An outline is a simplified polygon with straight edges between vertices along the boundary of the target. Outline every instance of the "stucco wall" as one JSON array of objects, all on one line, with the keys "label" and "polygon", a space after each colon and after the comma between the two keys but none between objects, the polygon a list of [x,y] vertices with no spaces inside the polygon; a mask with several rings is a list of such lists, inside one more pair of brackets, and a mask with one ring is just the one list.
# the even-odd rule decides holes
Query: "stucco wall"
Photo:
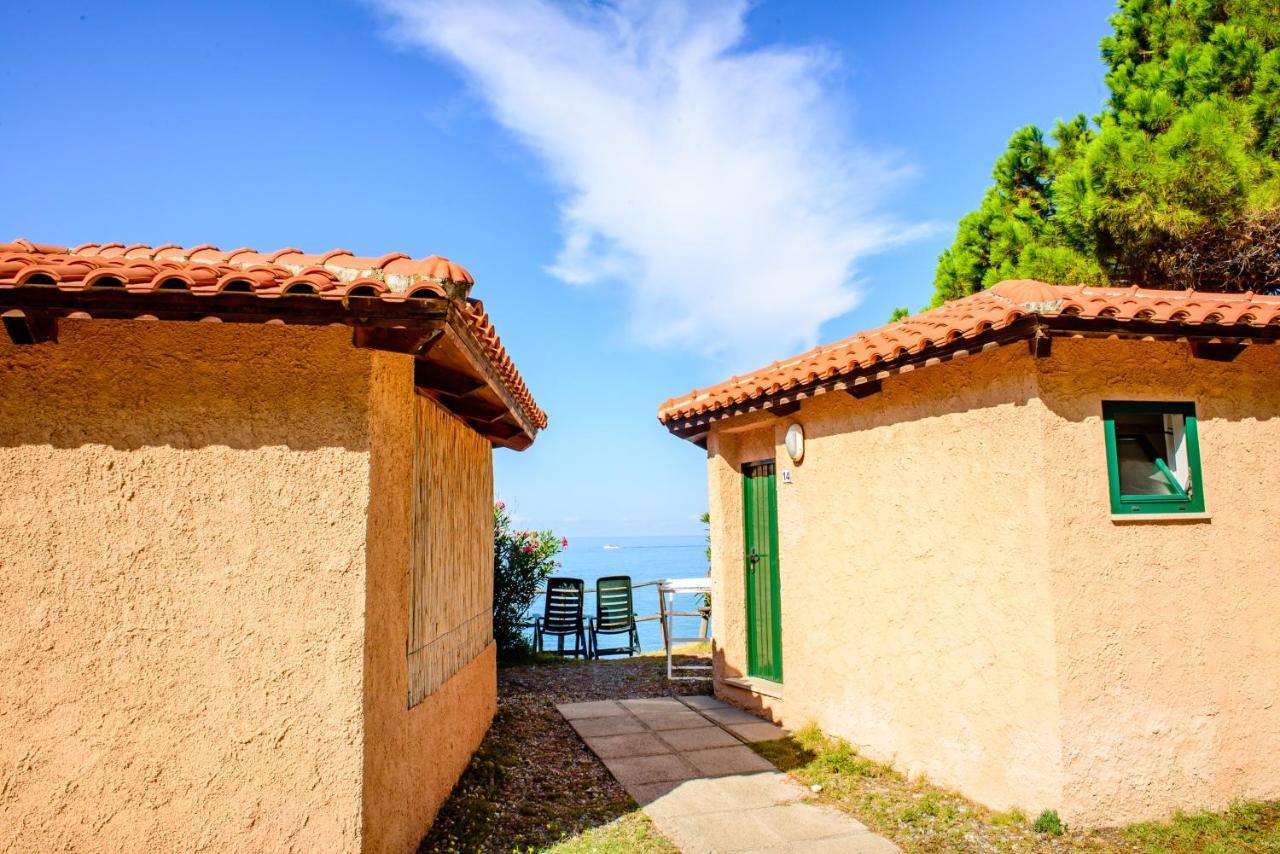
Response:
[{"label": "stucco wall", "polygon": [[351,349],[347,330],[258,326],[64,320],[60,343],[18,348],[0,337],[0,470],[5,474],[0,514],[0,847],[21,850],[350,850],[358,844],[360,829],[362,619],[365,593],[363,565],[368,489],[368,353]]},{"label": "stucco wall", "polygon": [[[1280,469],[1270,458],[1280,443],[1280,348],[1256,347],[1229,364],[1192,359],[1186,344],[1069,340],[1055,342],[1052,356],[1040,365],[1042,397],[1050,411],[1046,484],[1056,497],[1050,545],[1064,751],[1064,818],[1083,823],[1126,821],[1166,814],[1174,808],[1220,808],[1237,798],[1280,799],[1280,549],[1273,534],[1280,511]],[[1211,521],[1192,523],[1111,523],[1099,402],[1104,399],[1188,400],[1196,403],[1205,494]]]},{"label": "stucco wall", "polygon": [[[892,378],[880,394],[859,402],[838,393],[815,398],[786,420],[757,415],[720,424],[709,440],[719,693],[797,726],[812,721],[907,772],[919,771],[992,807],[1052,808],[1076,825],[1112,824],[1167,816],[1175,809],[1221,808],[1237,798],[1280,798],[1280,573],[1270,532],[1280,507],[1280,472],[1267,456],[1280,438],[1280,349],[1258,346],[1229,364],[1193,359],[1186,344],[1060,339],[1047,359],[1033,359],[1017,346]],[[1195,401],[1209,521],[1112,522],[1100,402],[1105,399]],[[749,695],[722,682],[745,669],[740,462],[770,456],[792,471],[793,485],[778,484],[785,682],[782,700]],[[808,439],[804,463],[791,465],[780,442],[791,421],[803,423]]]},{"label": "stucco wall", "polygon": [[[408,586],[413,390],[410,358],[352,349],[349,329],[94,321],[64,321],[60,343],[16,348],[0,338],[0,463],[5,491],[0,506],[0,850],[413,851],[487,727],[496,703],[494,650],[490,646],[411,711],[407,703]],[[452,436],[465,450],[449,463],[490,472],[490,446],[481,438]],[[471,512],[491,513],[490,487],[462,497]],[[431,495],[438,506],[459,496]]]},{"label": "stucco wall", "polygon": [[[364,845],[366,851],[413,852],[488,728],[496,707],[496,654],[492,643],[432,694],[410,708],[407,653],[410,608],[411,528],[415,407],[426,420],[423,436],[428,441],[448,441],[449,453],[435,460],[458,475],[437,480],[443,493],[421,496],[427,524],[440,535],[448,531],[444,504],[455,522],[460,515],[479,516],[480,530],[492,531],[492,452],[487,442],[469,430],[464,437],[448,423],[453,417],[425,397],[414,400],[412,362],[407,356],[377,354],[374,365],[372,421],[373,448],[372,489],[374,500],[369,513],[369,582],[367,592],[368,635],[364,705],[367,722],[365,734]],[[439,542],[442,553],[471,555],[470,565],[455,567],[455,577],[483,586],[492,582],[492,558],[487,549],[477,562],[476,549]],[[477,494],[455,495],[444,491],[466,481],[463,471],[484,473]]]},{"label": "stucco wall", "polygon": [[[805,401],[799,413],[784,419],[756,416],[757,429],[737,432],[748,420],[715,430],[709,441],[718,663],[728,675],[745,670],[740,462],[775,456],[794,482],[778,484],[784,682],[783,699],[763,702],[788,726],[814,722],[873,756],[994,805],[1051,806],[1060,801],[1061,781],[1051,593],[1045,563],[1046,489],[1041,466],[1044,410],[1035,394],[1034,365],[1010,349],[910,373],[885,383],[881,394],[860,401],[839,392]],[[804,424],[807,440],[803,464],[791,464],[780,441],[792,420]]]}]

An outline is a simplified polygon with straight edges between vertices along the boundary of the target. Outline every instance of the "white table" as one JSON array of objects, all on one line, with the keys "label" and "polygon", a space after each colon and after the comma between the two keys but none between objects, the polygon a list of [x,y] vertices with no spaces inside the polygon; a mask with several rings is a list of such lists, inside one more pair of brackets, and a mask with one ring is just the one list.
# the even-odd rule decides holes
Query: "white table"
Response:
[{"label": "white table", "polygon": [[696,611],[678,611],[675,606],[677,596],[692,596],[711,593],[711,583],[709,578],[704,578],[665,579],[658,582],[660,617],[662,622],[667,664],[667,675],[669,679],[695,679],[706,678],[701,675],[676,675],[676,671],[683,673],[703,673],[712,670],[712,665],[674,665],[672,657],[673,647],[679,643],[688,643],[704,641],[706,637],[677,637],[673,635],[673,618],[677,616],[702,616]]}]

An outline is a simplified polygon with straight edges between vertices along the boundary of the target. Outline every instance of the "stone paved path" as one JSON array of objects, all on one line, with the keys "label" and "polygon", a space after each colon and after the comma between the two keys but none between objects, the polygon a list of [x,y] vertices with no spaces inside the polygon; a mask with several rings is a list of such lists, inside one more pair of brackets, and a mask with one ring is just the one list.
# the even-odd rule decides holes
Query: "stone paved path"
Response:
[{"label": "stone paved path", "polygon": [[685,852],[862,852],[882,854],[900,849],[845,813],[808,800],[809,792],[748,747],[745,743],[782,738],[786,731],[710,696],[565,703],[556,707],[661,830]]}]

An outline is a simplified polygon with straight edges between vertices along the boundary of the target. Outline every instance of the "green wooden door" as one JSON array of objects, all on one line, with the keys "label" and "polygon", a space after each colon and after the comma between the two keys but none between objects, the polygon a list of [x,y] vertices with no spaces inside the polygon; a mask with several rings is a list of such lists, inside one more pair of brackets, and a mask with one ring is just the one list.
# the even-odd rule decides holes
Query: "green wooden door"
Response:
[{"label": "green wooden door", "polygon": [[776,486],[774,461],[743,466],[745,580],[749,676],[782,682],[782,653]]}]

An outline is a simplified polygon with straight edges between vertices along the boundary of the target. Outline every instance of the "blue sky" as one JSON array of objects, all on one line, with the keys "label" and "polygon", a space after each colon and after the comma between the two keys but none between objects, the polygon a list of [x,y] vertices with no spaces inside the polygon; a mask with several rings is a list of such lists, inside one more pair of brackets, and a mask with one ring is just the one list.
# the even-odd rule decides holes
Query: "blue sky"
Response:
[{"label": "blue sky", "polygon": [[927,303],[936,257],[988,184],[991,165],[1014,128],[1097,111],[1105,96],[1098,46],[1112,2],[803,3],[618,5],[384,0],[380,3],[20,3],[9,6],[0,40],[0,82],[11,101],[0,122],[1,236],[72,244],[89,241],[202,244],[449,256],[469,268],[504,340],[552,423],[530,451],[497,453],[497,488],[522,523],[576,536],[693,533],[706,502],[704,452],[667,434],[654,417],[661,400],[797,350],[882,323],[893,306]]}]

